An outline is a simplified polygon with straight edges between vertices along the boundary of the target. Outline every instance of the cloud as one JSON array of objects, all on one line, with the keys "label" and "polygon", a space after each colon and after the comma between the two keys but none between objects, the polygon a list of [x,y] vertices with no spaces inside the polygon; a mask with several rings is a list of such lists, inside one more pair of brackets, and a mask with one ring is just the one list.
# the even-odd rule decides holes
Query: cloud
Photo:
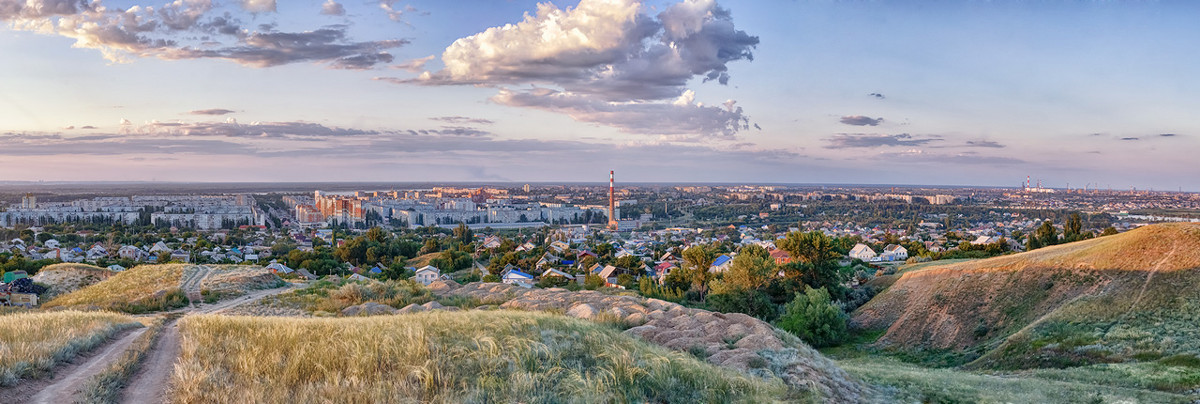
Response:
[{"label": "cloud", "polygon": [[412,5],[406,6],[402,9],[398,9],[394,7],[398,0],[380,0],[379,4],[380,8],[384,11],[388,18],[393,21],[407,24],[403,17],[406,13],[413,13],[417,11]]},{"label": "cloud", "polygon": [[868,94],[868,96],[873,97],[877,99],[882,99],[886,98],[883,94],[879,93],[873,93],[875,92]]},{"label": "cloud", "polygon": [[1157,135],[1160,137],[1175,137],[1179,136],[1178,134],[1170,133],[1165,133]]},{"label": "cloud", "polygon": [[342,4],[339,3],[334,0],[326,0],[326,2],[322,4],[322,6],[320,14],[325,15],[337,16],[341,16],[345,15],[345,10]]},{"label": "cloud", "polygon": [[408,130],[409,133],[415,135],[435,135],[458,136],[480,137],[491,136],[491,132],[470,127],[460,126],[444,126],[440,129],[412,130]]},{"label": "cloud", "polygon": [[1123,141],[1136,141],[1141,139],[1138,137],[1123,137],[1119,139]]},{"label": "cloud", "polygon": [[222,115],[229,114],[237,112],[236,111],[225,109],[206,109],[202,110],[195,110],[190,112],[190,114],[195,115]]},{"label": "cloud", "polygon": [[988,140],[977,140],[973,141],[967,141],[965,145],[969,147],[990,148],[1002,148],[1006,147],[1006,146],[997,142]]},{"label": "cloud", "polygon": [[737,132],[748,127],[749,119],[740,108],[730,104],[720,107],[704,106],[694,102],[694,94],[689,90],[675,102],[669,103],[645,102],[614,103],[567,92],[539,88],[519,93],[504,89],[490,100],[502,105],[534,108],[547,111],[565,114],[578,121],[601,124],[614,127],[626,133],[669,135],[697,135],[732,139]]},{"label": "cloud", "polygon": [[937,136],[928,136],[916,137],[906,133],[893,135],[879,134],[866,134],[858,133],[854,134],[842,133],[823,140],[829,143],[825,148],[831,149],[844,148],[861,148],[892,147],[901,146],[908,147],[925,145],[934,142],[938,142],[944,140]]},{"label": "cloud", "polygon": [[265,12],[275,12],[277,9],[276,4],[276,0],[241,0],[241,7],[247,11],[256,13]]},{"label": "cloud", "polygon": [[[336,25],[298,32],[277,32],[274,22],[260,24],[257,30],[247,29],[230,11],[215,16],[216,4],[211,0],[177,0],[158,8],[135,6],[124,9],[111,9],[94,2],[81,6],[46,8],[32,8],[28,5],[40,1],[32,0],[24,6],[0,6],[0,18],[12,20],[12,26],[16,29],[64,36],[75,40],[73,47],[99,50],[106,59],[115,62],[127,62],[134,58],[154,57],[165,60],[177,60],[211,58],[227,59],[246,66],[265,67],[304,62],[322,63],[334,68],[347,69],[367,69],[379,64],[391,63],[394,59],[386,50],[406,45],[407,40],[353,41],[347,35],[348,26]],[[240,5],[251,12],[274,11],[275,0],[243,0]],[[85,4],[81,0],[70,4]]]},{"label": "cloud", "polygon": [[7,0],[0,3],[0,20],[42,18],[54,16],[71,15],[76,14],[91,7],[87,2],[80,0]]},{"label": "cloud", "polygon": [[436,55],[430,55],[422,58],[412,59],[402,63],[391,66],[392,68],[410,71],[411,72],[416,72],[421,71],[428,62],[436,58]]},{"label": "cloud", "polygon": [[461,116],[444,116],[442,117],[438,117],[428,118],[431,120],[444,122],[454,124],[462,124],[466,123],[475,124],[485,124],[489,125],[494,123],[494,121],[486,119],[476,118],[472,118]]},{"label": "cloud", "polygon": [[[425,72],[415,79],[379,78],[390,82],[427,85],[473,85],[499,87],[501,92],[491,99],[503,105],[524,106],[565,113],[579,120],[650,134],[678,133],[681,129],[671,128],[677,121],[662,119],[652,125],[647,121],[631,125],[619,120],[632,116],[658,115],[665,119],[681,111],[704,124],[686,123],[684,126],[710,128],[713,121],[731,122],[727,109],[696,105],[689,107],[674,105],[680,97],[695,98],[695,93],[685,87],[694,78],[726,85],[730,79],[727,64],[739,60],[753,60],[752,50],[759,44],[758,38],[736,29],[730,12],[710,0],[686,0],[673,4],[655,16],[648,15],[649,8],[635,0],[583,0],[574,8],[561,9],[547,2],[539,4],[536,13],[526,15],[523,21],[489,29],[456,41],[441,54],[444,70]],[[548,86],[555,89],[552,95],[539,90],[517,91],[506,88],[512,86]],[[748,125],[724,125],[734,133]],[[725,130],[703,132],[730,135]],[[739,111],[734,122],[745,118]]]},{"label": "cloud", "polygon": [[96,129],[96,127],[91,125],[85,125],[87,126],[83,126],[79,129]]},{"label": "cloud", "polygon": [[858,115],[854,115],[852,116],[845,116],[841,117],[840,122],[844,124],[858,126],[876,126],[885,120],[882,118],[871,118],[866,116]]}]

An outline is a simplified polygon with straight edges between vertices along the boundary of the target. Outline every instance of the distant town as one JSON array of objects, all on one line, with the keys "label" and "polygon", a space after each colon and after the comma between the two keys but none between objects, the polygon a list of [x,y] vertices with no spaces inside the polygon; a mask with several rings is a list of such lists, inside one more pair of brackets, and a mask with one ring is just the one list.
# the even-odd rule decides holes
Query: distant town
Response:
[{"label": "distant town", "polygon": [[[999,243],[993,253],[1027,250],[1030,237],[1045,220],[1063,230],[1071,214],[1080,215],[1082,232],[1126,231],[1152,222],[1200,221],[1200,194],[1138,190],[1052,189],[1028,183],[1019,188],[940,188],[853,186],[686,185],[666,186],[524,185],[342,191],[157,194],[83,197],[47,189],[8,196],[14,203],[0,209],[1,254],[43,264],[58,262],[108,263],[130,265],[143,262],[227,263],[269,263],[283,260],[291,250],[310,252],[322,245],[339,247],[372,227],[408,236],[418,246],[432,235],[443,237],[460,224],[474,231],[483,247],[508,240],[518,245],[548,245],[557,239],[555,252],[594,251],[601,242],[645,261],[648,276],[662,277],[663,255],[699,244],[713,244],[733,256],[742,245],[757,244],[776,252],[774,241],[793,231],[819,231],[828,236],[849,240],[841,251],[848,258],[869,262],[970,253],[972,248]],[[364,263],[342,260],[335,266],[348,269]],[[432,251],[414,247],[408,258]],[[333,268],[306,268],[329,273]],[[897,246],[908,251],[895,255]]]}]

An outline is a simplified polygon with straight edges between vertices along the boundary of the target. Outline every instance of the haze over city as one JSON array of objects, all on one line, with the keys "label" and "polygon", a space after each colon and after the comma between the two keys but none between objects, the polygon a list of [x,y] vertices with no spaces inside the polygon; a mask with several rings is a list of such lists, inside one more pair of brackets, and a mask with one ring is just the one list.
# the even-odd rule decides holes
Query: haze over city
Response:
[{"label": "haze over city", "polygon": [[923,184],[1018,186],[1029,174],[1051,187],[1195,190],[1198,107],[1196,4],[1111,2],[931,2],[565,1],[370,1],[181,0],[172,2],[31,0],[0,2],[0,81],[0,181],[603,181],[605,171],[616,169],[619,181]]}]

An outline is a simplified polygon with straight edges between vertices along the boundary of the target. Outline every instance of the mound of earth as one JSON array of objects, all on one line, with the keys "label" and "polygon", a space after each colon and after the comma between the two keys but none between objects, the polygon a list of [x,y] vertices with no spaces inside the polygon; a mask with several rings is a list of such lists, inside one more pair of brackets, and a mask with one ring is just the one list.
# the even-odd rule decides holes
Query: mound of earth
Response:
[{"label": "mound of earth", "polygon": [[33,277],[33,281],[47,285],[49,289],[39,298],[47,300],[60,295],[66,294],[100,282],[116,273],[107,269],[85,264],[63,263],[48,266],[41,269]]},{"label": "mound of earth", "polygon": [[200,282],[200,288],[224,295],[239,295],[249,291],[283,286],[284,281],[271,271],[259,266],[212,266],[215,268]]},{"label": "mound of earth", "polygon": [[1143,227],[1126,233],[1040,249],[1024,253],[907,272],[889,288],[852,314],[853,327],[886,331],[877,343],[882,346],[903,349],[928,349],[967,352],[963,362],[973,360],[972,367],[1003,368],[1061,367],[1175,354],[1200,355],[1200,329],[1197,325],[1200,302],[1200,224],[1163,224]]},{"label": "mound of earth", "polygon": [[862,402],[874,400],[877,392],[856,380],[819,353],[796,338],[760,320],[741,314],[724,314],[689,308],[670,302],[633,296],[613,296],[594,291],[571,292],[564,289],[529,289],[498,283],[473,283],[461,286],[448,282],[439,281],[429,286],[433,293],[444,296],[462,296],[476,299],[487,304],[499,304],[500,308],[564,313],[568,316],[603,321],[620,321],[631,327],[625,333],[674,350],[692,353],[714,364],[763,377],[778,376],[794,389],[816,392],[827,402]]}]

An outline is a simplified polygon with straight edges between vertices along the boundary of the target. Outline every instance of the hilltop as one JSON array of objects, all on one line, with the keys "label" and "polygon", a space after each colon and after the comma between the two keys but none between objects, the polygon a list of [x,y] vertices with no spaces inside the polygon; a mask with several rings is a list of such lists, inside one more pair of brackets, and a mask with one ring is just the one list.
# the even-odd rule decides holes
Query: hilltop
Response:
[{"label": "hilltop", "polygon": [[1200,353],[1199,326],[1200,286],[1200,224],[1165,224],[1148,226],[1117,235],[1049,247],[1019,254],[933,267],[904,273],[893,285],[852,314],[854,327],[884,332],[875,345],[891,349],[955,352],[961,356],[952,362],[965,363],[974,368],[1017,369],[1076,366],[1089,364],[1194,357]]},{"label": "hilltop", "polygon": [[86,264],[62,263],[48,266],[39,270],[37,274],[33,276],[33,281],[47,285],[48,289],[41,297],[41,299],[48,300],[60,295],[67,294],[102,281],[118,273],[108,269]]},{"label": "hilltop", "polygon": [[164,264],[160,265],[141,265],[114,275],[94,284],[57,297],[43,304],[44,308],[67,307],[87,307],[121,311],[135,314],[169,310],[186,306],[190,302],[203,300],[207,303],[242,294],[249,290],[280,287],[284,282],[268,270],[255,266],[249,266]]}]

